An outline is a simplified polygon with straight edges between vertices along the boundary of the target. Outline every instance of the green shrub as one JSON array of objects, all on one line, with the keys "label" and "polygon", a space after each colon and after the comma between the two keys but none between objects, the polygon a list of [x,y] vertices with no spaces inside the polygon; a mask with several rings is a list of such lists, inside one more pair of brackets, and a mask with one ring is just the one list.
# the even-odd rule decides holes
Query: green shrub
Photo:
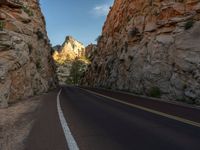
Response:
[{"label": "green shrub", "polygon": [[157,87],[152,87],[149,92],[149,96],[159,98],[161,97],[161,90]]},{"label": "green shrub", "polygon": [[186,103],[191,104],[195,104],[196,103],[194,99],[188,99],[187,98]]},{"label": "green shrub", "polygon": [[187,30],[193,27],[194,23],[194,21],[192,20],[190,20],[184,24],[186,25],[184,26],[185,30]]},{"label": "green shrub", "polygon": [[30,16],[34,16],[33,11],[32,11],[26,6],[22,6],[23,11],[29,15]]},{"label": "green shrub", "polygon": [[81,79],[84,74],[85,70],[86,71],[88,63],[82,59],[78,59],[78,58],[74,60],[72,64],[72,66],[70,70],[70,74],[67,81],[65,82],[68,83],[73,84],[75,85],[80,84]]},{"label": "green shrub", "polygon": [[4,28],[4,22],[2,21],[0,21],[0,30],[1,32]]}]

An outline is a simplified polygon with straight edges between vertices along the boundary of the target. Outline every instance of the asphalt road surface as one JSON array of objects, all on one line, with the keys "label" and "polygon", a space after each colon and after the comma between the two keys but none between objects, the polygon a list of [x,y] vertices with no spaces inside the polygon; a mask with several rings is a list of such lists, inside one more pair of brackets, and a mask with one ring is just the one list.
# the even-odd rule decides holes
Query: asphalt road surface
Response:
[{"label": "asphalt road surface", "polygon": [[[97,89],[82,89],[75,87],[63,87],[59,96],[59,90],[58,90],[51,94],[44,100],[42,105],[38,112],[37,118],[31,131],[29,136],[26,141],[26,150],[61,150],[74,149],[69,147],[69,143],[76,144],[80,150],[200,150],[200,110],[198,109],[147,99],[121,93]],[[72,141],[66,140],[66,136],[67,129],[63,129],[62,119],[60,120],[58,108],[58,102],[59,101],[63,115],[71,132]],[[115,99],[121,101],[122,103],[115,101]],[[93,92],[96,92],[103,95],[99,95]],[[113,97],[110,99],[105,96]]]}]

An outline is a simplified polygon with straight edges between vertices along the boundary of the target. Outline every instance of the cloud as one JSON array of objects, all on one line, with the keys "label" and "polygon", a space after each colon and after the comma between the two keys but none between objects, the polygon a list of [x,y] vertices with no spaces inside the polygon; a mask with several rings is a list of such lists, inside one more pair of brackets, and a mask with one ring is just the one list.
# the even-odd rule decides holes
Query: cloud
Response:
[{"label": "cloud", "polygon": [[106,4],[101,4],[103,5],[98,5],[93,8],[92,13],[93,13],[98,16],[105,16],[109,13],[110,7],[112,5]]}]

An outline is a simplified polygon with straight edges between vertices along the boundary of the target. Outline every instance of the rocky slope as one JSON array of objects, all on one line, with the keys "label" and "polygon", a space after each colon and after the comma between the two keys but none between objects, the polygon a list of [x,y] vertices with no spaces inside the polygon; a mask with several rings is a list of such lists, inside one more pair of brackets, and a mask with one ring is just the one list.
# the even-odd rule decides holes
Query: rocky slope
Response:
[{"label": "rocky slope", "polygon": [[1,0],[0,3],[0,69],[0,107],[6,107],[9,103],[14,102],[20,99],[35,95],[40,93],[45,92],[56,85],[52,58],[50,53],[51,49],[48,38],[46,32],[45,25],[45,21],[40,9],[39,2],[38,0]]},{"label": "rocky slope", "polygon": [[84,85],[110,88],[130,91],[135,93],[156,96],[160,96],[164,98],[176,100],[182,100],[194,103],[200,103],[200,0],[153,0],[115,0],[114,5],[111,10],[104,25],[101,38],[99,40],[98,45],[97,54],[93,60],[92,64],[88,70],[83,81]]},{"label": "rocky slope", "polygon": [[66,84],[66,82],[68,79],[70,75],[70,71],[73,63],[77,58],[80,58],[85,56],[85,46],[81,43],[75,39],[71,36],[67,36],[64,42],[61,46],[58,45],[54,47],[54,52],[53,57],[57,67],[57,74],[59,82],[59,84]]}]

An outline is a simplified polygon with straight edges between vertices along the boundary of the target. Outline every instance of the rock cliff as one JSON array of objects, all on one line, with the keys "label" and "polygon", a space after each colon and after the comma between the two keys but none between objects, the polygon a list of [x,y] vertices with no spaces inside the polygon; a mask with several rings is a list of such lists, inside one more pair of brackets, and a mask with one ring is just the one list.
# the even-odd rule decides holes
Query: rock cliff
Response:
[{"label": "rock cliff", "polygon": [[115,0],[114,4],[108,16],[103,28],[102,35],[99,39],[98,44],[97,53],[83,80],[84,85],[109,88],[129,91],[139,94],[143,94],[151,96],[159,96],[162,98],[177,100],[181,100],[193,103],[200,103],[200,0]]},{"label": "rock cliff", "polygon": [[70,71],[72,67],[74,61],[81,58],[84,59],[85,55],[85,46],[80,42],[75,39],[71,36],[67,36],[62,46],[58,45],[54,47],[54,52],[53,57],[57,67],[57,74],[59,82],[59,84],[66,84],[70,77]]},{"label": "rock cliff", "polygon": [[47,36],[45,22],[44,17],[41,12],[38,0],[1,0],[0,3],[0,107],[6,107],[10,103],[17,101],[17,100],[45,92],[52,88],[56,86],[54,70],[53,63],[51,55],[51,46],[49,40]]},{"label": "rock cliff", "polygon": [[97,47],[97,45],[95,44],[89,44],[85,49],[85,56],[90,60],[92,60],[94,57],[96,53]]}]

